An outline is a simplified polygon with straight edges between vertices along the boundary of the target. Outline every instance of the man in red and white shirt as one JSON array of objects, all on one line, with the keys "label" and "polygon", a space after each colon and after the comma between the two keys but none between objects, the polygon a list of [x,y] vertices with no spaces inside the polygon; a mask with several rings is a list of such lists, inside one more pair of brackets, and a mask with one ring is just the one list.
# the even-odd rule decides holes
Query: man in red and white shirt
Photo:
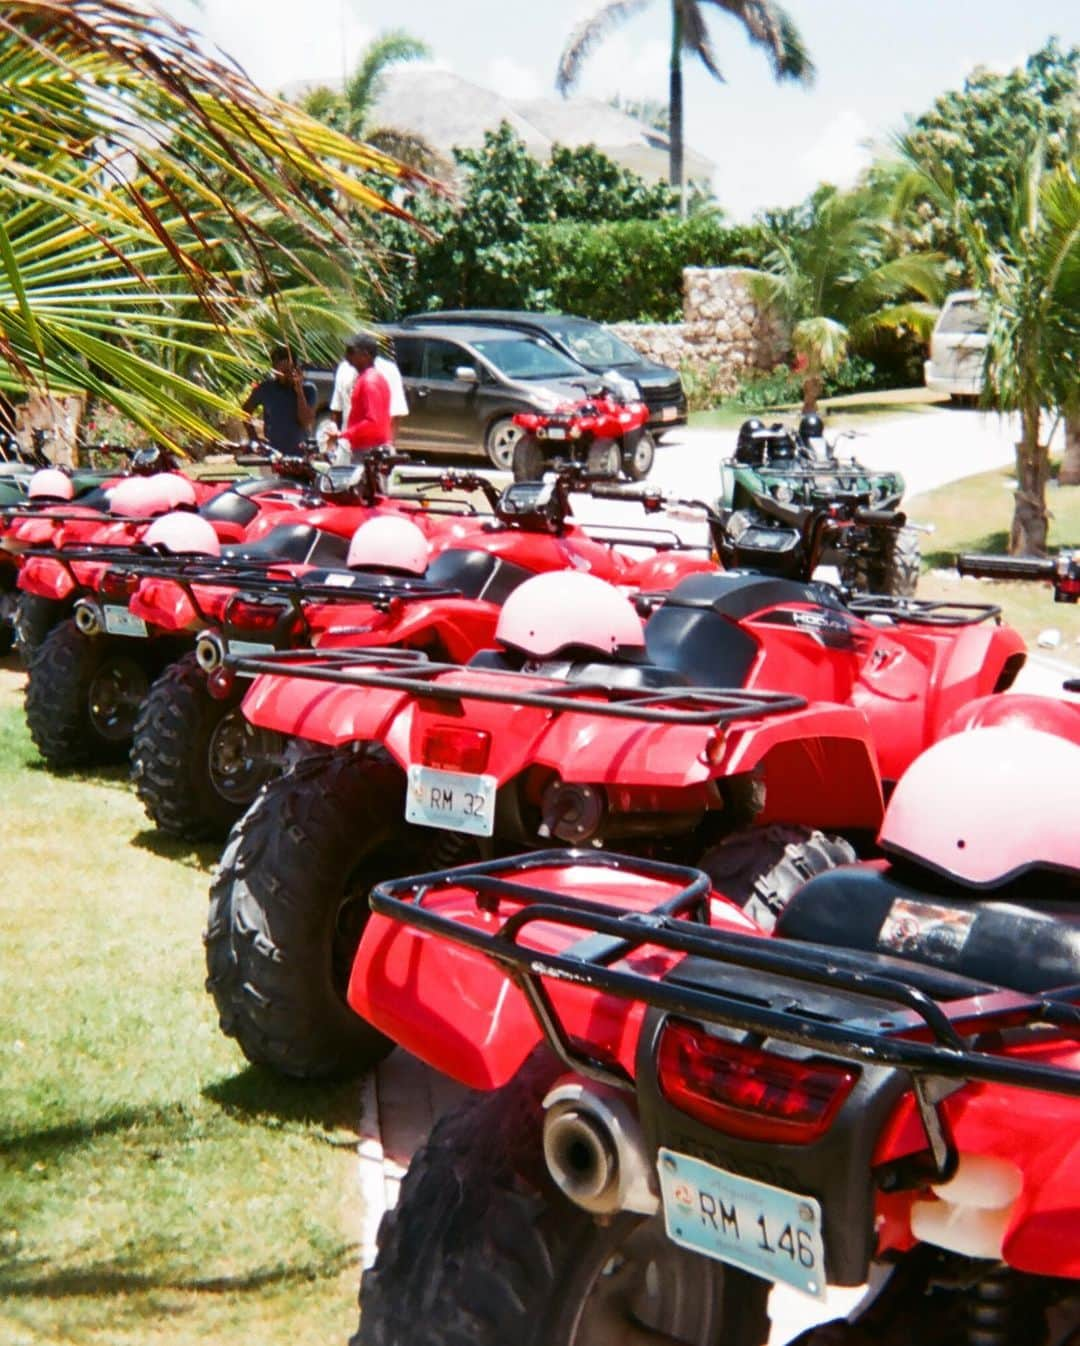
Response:
[{"label": "man in red and white shirt", "polygon": [[369,449],[390,444],[394,438],[390,411],[391,391],[388,382],[374,366],[380,349],[375,337],[367,333],[361,333],[350,340],[346,348],[346,358],[357,372],[345,426],[339,437],[352,451],[354,458]]}]

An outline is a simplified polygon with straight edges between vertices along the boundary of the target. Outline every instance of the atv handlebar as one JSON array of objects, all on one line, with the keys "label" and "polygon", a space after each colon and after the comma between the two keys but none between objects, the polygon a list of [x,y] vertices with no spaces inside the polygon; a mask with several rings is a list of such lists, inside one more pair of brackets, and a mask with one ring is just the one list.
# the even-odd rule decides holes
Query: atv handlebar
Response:
[{"label": "atv handlebar", "polygon": [[1051,558],[1017,557],[1006,557],[993,555],[963,554],[956,557],[956,570],[965,577],[1025,580],[1053,580],[1057,573],[1056,564]]}]

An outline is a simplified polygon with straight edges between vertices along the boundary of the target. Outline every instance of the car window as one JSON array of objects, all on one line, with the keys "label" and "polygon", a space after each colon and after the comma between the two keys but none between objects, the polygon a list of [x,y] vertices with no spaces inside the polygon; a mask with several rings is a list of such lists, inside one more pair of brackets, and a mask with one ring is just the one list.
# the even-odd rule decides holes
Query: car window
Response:
[{"label": "car window", "polygon": [[476,350],[508,377],[515,379],[548,379],[580,376],[582,371],[579,365],[548,344],[529,338],[518,339],[494,337],[472,341]]},{"label": "car window", "polygon": [[942,333],[953,334],[985,334],[988,329],[988,321],[986,313],[977,300],[971,299],[948,304],[943,310],[937,325],[937,330]]},{"label": "car window", "polygon": [[400,372],[405,377],[418,378],[421,374],[422,352],[422,342],[415,338],[397,336],[393,342],[393,353]]},{"label": "car window", "polygon": [[623,365],[635,365],[641,362],[641,356],[615,335],[599,325],[574,323],[561,327],[551,327],[552,332],[572,353],[577,360],[588,367],[606,369]]},{"label": "car window", "polygon": [[475,362],[465,349],[453,342],[440,339],[433,339],[424,342],[423,368],[423,377],[433,381],[455,381],[457,369],[463,366],[475,368]]}]

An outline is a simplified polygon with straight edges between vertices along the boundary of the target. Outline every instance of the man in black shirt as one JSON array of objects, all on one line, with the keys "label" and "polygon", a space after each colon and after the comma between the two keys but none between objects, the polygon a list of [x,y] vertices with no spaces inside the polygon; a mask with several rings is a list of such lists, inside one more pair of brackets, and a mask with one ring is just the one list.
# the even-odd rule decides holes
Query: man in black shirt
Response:
[{"label": "man in black shirt", "polygon": [[[276,347],[271,354],[272,375],[256,384],[242,408],[249,415],[257,408],[261,408],[265,437],[274,448],[286,455],[300,455],[302,441],[310,435],[315,419],[316,388],[313,383],[304,380],[300,368],[294,363],[287,347]],[[249,420],[248,431],[253,434],[253,427]]]}]

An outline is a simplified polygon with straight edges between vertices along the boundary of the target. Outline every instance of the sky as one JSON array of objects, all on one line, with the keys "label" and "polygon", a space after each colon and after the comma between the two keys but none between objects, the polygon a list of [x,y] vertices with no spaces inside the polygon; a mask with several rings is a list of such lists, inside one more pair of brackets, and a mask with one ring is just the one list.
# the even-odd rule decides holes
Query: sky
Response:
[{"label": "sky", "polygon": [[[884,147],[908,116],[918,116],[943,90],[959,87],[975,65],[1011,69],[1055,33],[1065,44],[1080,43],[1080,4],[1075,0],[907,0],[785,0],[819,70],[811,90],[773,84],[763,53],[750,47],[738,24],[717,7],[708,20],[724,83],[717,83],[696,60],[686,70],[686,139],[717,165],[713,187],[720,205],[735,220],[749,219],[757,209],[800,202],[822,179],[849,186],[876,146]],[[393,26],[426,41],[436,63],[513,99],[554,95],[554,76],[560,50],[582,16],[598,9],[599,0],[399,0],[390,5],[372,0],[164,0],[162,7],[206,34],[271,92],[295,80],[341,77],[373,36]],[[597,46],[585,65],[579,91],[585,95],[666,101],[670,10],[665,0],[654,0]]]}]

